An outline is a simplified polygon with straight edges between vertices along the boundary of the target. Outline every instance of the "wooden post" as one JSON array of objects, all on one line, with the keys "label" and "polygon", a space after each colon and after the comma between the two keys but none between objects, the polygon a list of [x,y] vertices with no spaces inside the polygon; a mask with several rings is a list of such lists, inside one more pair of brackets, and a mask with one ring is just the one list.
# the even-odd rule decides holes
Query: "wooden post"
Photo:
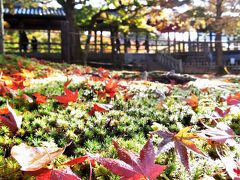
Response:
[{"label": "wooden post", "polygon": [[[135,43],[136,53],[138,53],[140,46],[140,42],[138,40],[138,33],[136,31],[136,38]],[[138,48],[138,46],[139,46],[139,47]]]},{"label": "wooden post", "polygon": [[192,47],[191,43],[191,39],[190,35],[191,37],[190,32],[189,30],[188,35],[188,52],[191,52],[192,50],[192,48],[191,45]]},{"label": "wooden post", "polygon": [[127,53],[128,51],[128,46],[127,41],[128,41],[127,37],[127,33],[123,33],[124,37],[124,53]]},{"label": "wooden post", "polygon": [[159,37],[160,36],[156,35],[155,48],[156,53],[155,51],[156,54],[158,51],[158,41]]},{"label": "wooden post", "polygon": [[228,42],[227,43],[228,45],[227,50],[230,51],[230,38],[228,36],[227,40]]},{"label": "wooden post", "polygon": [[209,37],[210,35],[209,39],[210,37],[210,51],[212,52],[213,51],[213,47],[212,38],[213,40],[212,36],[212,32],[210,32]]},{"label": "wooden post", "polygon": [[176,51],[176,40],[175,31],[174,34],[174,54]]},{"label": "wooden post", "polygon": [[97,32],[98,31],[94,30],[94,48],[95,54],[97,51]]},{"label": "wooden post", "polygon": [[[181,52],[181,45],[180,41],[177,41],[178,47],[178,52]],[[179,33],[178,34],[179,36]]]},{"label": "wooden post", "polygon": [[197,32],[197,51],[198,53],[200,49],[199,46],[199,32]]},{"label": "wooden post", "polygon": [[103,53],[103,31],[101,29],[100,40],[100,45],[101,53]]},{"label": "wooden post", "polygon": [[167,41],[168,39],[168,53],[170,53],[170,45],[171,47],[170,42],[170,32],[167,32],[168,36]]},{"label": "wooden post", "polygon": [[48,47],[48,53],[52,52],[51,51],[51,30],[49,29],[47,30],[48,38],[48,43],[47,41]]},{"label": "wooden post", "polygon": [[238,45],[237,38],[235,37],[233,37],[234,47],[233,51],[234,50],[238,50]]}]

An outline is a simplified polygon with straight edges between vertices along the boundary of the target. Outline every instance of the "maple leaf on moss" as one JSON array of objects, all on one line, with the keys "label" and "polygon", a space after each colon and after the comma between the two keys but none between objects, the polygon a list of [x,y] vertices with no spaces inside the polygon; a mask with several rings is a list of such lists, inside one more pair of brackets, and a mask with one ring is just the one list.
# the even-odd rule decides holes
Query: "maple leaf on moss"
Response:
[{"label": "maple leaf on moss", "polygon": [[194,109],[198,107],[198,97],[196,95],[192,94],[191,96],[186,99],[186,103]]},{"label": "maple leaf on moss", "polygon": [[227,101],[227,105],[236,105],[240,103],[240,99],[237,97],[230,95],[229,95],[226,100]]},{"label": "maple leaf on moss", "polygon": [[26,69],[21,69],[21,72],[14,73],[13,76],[17,76],[21,78],[22,79],[27,79],[25,78],[31,79],[35,77],[34,73]]},{"label": "maple leaf on moss", "polygon": [[104,104],[94,103],[94,104],[89,113],[89,115],[92,115],[90,116],[94,115],[95,112],[108,112],[111,107],[112,109],[112,105],[108,104]]},{"label": "maple leaf on moss", "polygon": [[234,158],[233,154],[228,155],[226,156],[225,154],[225,156],[220,153],[221,150],[216,149],[218,155],[220,159],[224,165],[229,176],[234,180],[240,180],[240,162],[236,162],[236,160]]},{"label": "maple leaf on moss", "polygon": [[15,97],[18,99],[23,99],[28,102],[31,103],[33,102],[33,99],[26,94],[23,94],[20,96]]},{"label": "maple leaf on moss", "polygon": [[33,93],[32,95],[36,98],[35,102],[36,100],[36,104],[44,104],[46,101],[46,96],[44,96],[39,93]]},{"label": "maple leaf on moss", "polygon": [[0,95],[4,97],[5,97],[8,92],[9,92],[8,88],[3,84],[5,83],[0,83]]},{"label": "maple leaf on moss", "polygon": [[155,154],[153,146],[152,138],[150,138],[146,143],[140,152],[140,155],[128,150],[121,147],[119,145],[117,142],[113,140],[113,144],[118,153],[118,156],[120,160],[116,159],[108,158],[103,158],[99,156],[95,155],[90,155],[91,159],[92,158],[101,164],[115,174],[121,176],[121,179],[130,180],[141,180],[146,179],[153,180],[157,178],[163,171],[166,167],[167,166],[163,165],[155,164]]},{"label": "maple leaf on moss", "polygon": [[20,129],[22,121],[22,116],[18,116],[14,111],[11,106],[7,104],[8,113],[7,116],[0,116],[0,123],[1,123],[7,126],[12,132],[16,132],[19,128]]},{"label": "maple leaf on moss", "polygon": [[[21,170],[28,174],[32,176],[35,176],[37,180],[55,180],[59,179],[74,180],[78,180],[80,179],[77,175],[73,173],[69,166],[72,166],[76,164],[83,163],[85,160],[89,160],[90,165],[90,166],[95,162],[91,162],[88,158],[88,156],[84,156],[73,159],[62,164],[60,164],[56,167],[63,166],[68,166],[60,169],[57,169],[52,163],[52,166],[48,166],[53,160],[54,159],[59,156],[64,152],[65,148],[51,147],[52,146],[47,147],[43,146],[44,147],[35,147],[29,146],[23,143],[22,144],[13,146],[11,150],[11,155],[20,165],[21,166]],[[90,168],[90,180],[92,176],[92,168]],[[49,167],[51,168],[46,168]]]},{"label": "maple leaf on moss", "polygon": [[69,102],[76,102],[78,98],[78,91],[76,88],[75,92],[71,91],[72,90],[67,89],[67,86],[70,84],[71,80],[67,80],[64,85],[64,89],[65,95],[57,96],[52,97],[57,100],[60,103],[65,104],[63,105],[67,106]]},{"label": "maple leaf on moss", "polygon": [[109,70],[107,70],[101,67],[100,67],[98,68],[97,69],[97,70],[102,78],[108,78],[109,76]]},{"label": "maple leaf on moss", "polygon": [[[22,143],[23,144],[13,146],[11,150],[11,156],[20,164],[21,168],[21,170],[26,172],[28,174],[36,177],[37,180],[55,180],[59,179],[74,180],[78,180],[80,179],[77,175],[73,173],[69,166],[73,166],[73,165],[81,163],[88,159],[88,156],[84,156],[76,158],[62,164],[58,165],[59,166],[67,166],[66,168],[62,169],[58,169],[53,166],[49,166],[52,168],[46,168],[53,160],[55,158],[59,156],[64,152],[65,148],[51,147],[32,147]],[[92,170],[90,170],[90,178],[91,176]]]},{"label": "maple leaf on moss", "polygon": [[4,108],[0,108],[0,115],[5,115],[9,113],[9,111],[7,107],[2,107]]},{"label": "maple leaf on moss", "polygon": [[160,130],[153,133],[163,138],[163,139],[158,145],[158,153],[164,152],[167,151],[172,148],[175,148],[177,154],[185,168],[190,172],[189,160],[188,155],[189,157],[188,149],[202,156],[205,156],[197,147],[192,140],[195,139],[199,138],[199,136],[195,133],[188,133],[188,131],[192,128],[190,127],[185,127],[185,128],[181,130],[177,133],[172,133],[168,131],[164,131]]},{"label": "maple leaf on moss", "polygon": [[105,82],[105,89],[103,91],[99,91],[98,93],[99,97],[103,98],[107,96],[110,96],[108,97],[112,98],[116,95],[114,94],[118,91],[117,87],[118,89],[118,83],[120,82],[111,79],[106,81]]},{"label": "maple leaf on moss", "polygon": [[220,117],[225,117],[228,113],[229,115],[229,113],[231,110],[231,108],[226,109],[225,111],[218,107],[215,107],[215,111],[218,115]]},{"label": "maple leaf on moss", "polygon": [[232,129],[229,126],[222,122],[216,122],[215,120],[216,125],[215,127],[211,127],[206,125],[207,124],[202,123],[207,129],[202,130],[199,134],[199,136],[208,140],[213,141],[220,143],[225,143],[231,146],[235,146],[237,144],[235,140],[233,139],[237,136],[236,135]]}]

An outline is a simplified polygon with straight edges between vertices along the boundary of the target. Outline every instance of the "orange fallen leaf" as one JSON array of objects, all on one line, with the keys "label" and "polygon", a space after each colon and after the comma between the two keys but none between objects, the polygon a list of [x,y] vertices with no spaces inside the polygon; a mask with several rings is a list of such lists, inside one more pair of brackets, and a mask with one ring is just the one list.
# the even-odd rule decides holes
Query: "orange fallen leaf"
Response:
[{"label": "orange fallen leaf", "polygon": [[198,97],[196,95],[192,94],[191,96],[186,99],[186,103],[192,107],[194,109],[198,107]]}]

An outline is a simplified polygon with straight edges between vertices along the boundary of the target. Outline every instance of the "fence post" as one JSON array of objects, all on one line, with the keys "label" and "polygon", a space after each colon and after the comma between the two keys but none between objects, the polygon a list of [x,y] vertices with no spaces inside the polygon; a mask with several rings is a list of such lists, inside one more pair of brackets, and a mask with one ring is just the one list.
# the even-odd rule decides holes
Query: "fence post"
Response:
[{"label": "fence post", "polygon": [[179,73],[183,73],[183,72],[182,59],[177,60],[179,61]]},{"label": "fence post", "polygon": [[100,40],[100,45],[101,53],[103,53],[103,31],[101,29]]},{"label": "fence post", "polygon": [[49,29],[47,30],[48,38],[48,43],[47,41],[48,47],[48,53],[52,52],[51,51],[51,41],[50,43],[51,39],[51,30]]},{"label": "fence post", "polygon": [[97,30],[95,28],[94,33],[94,50],[96,54],[97,52]]}]

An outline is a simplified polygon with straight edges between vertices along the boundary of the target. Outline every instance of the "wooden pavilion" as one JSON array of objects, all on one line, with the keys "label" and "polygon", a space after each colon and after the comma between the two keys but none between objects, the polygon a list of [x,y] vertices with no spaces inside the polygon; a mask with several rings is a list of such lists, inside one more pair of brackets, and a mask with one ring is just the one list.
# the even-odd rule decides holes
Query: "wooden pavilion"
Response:
[{"label": "wooden pavilion", "polygon": [[[6,25],[7,23],[6,31],[18,31],[22,30],[27,31],[37,31],[42,30],[47,32],[47,42],[39,42],[39,46],[43,46],[46,47],[44,51],[50,57],[52,45],[56,45],[59,46],[59,50],[61,51],[61,44],[52,43],[51,40],[51,32],[54,31],[61,31],[61,27],[63,22],[66,21],[65,14],[64,10],[60,8],[56,9],[52,8],[43,8],[39,7],[35,8],[31,7],[32,8],[25,8],[17,7],[17,6],[12,10],[5,8],[4,11],[4,20]],[[16,47],[18,46],[18,42],[14,41],[16,42],[4,42],[7,44],[11,44],[16,48],[11,48],[7,49],[6,47],[6,51],[12,53],[19,53],[19,49],[17,48]],[[39,53],[34,53],[35,57],[39,55]]]},{"label": "wooden pavilion", "polygon": [[[100,20],[91,31],[90,52],[88,58],[88,62],[102,62],[111,64],[113,59],[120,61],[123,63],[131,63],[131,61],[142,59],[142,61],[136,61],[137,64],[143,64],[151,62],[156,62],[152,67],[155,68],[170,66],[168,69],[172,69],[176,68],[174,64],[184,67],[182,71],[189,72],[206,71],[205,69],[202,70],[200,66],[204,67],[208,67],[212,66],[211,58],[209,56],[209,52],[213,52],[213,58],[215,49],[214,45],[215,43],[211,32],[205,32],[204,39],[201,39],[201,32],[197,32],[196,40],[191,38],[190,32],[179,32],[178,26],[176,30],[176,25],[171,25],[162,31],[160,34],[150,35],[145,31],[132,27],[131,32],[127,34],[119,31],[118,25],[114,24],[109,25]],[[20,30],[43,30],[47,31],[47,42],[39,42],[47,47],[47,49],[44,53],[40,52],[35,53],[29,52],[25,55],[32,57],[42,58],[61,62],[63,59],[66,61],[63,55],[66,54],[65,49],[68,36],[65,25],[67,24],[64,9],[44,8],[27,8],[15,7],[12,12],[8,9],[4,9],[4,19],[8,25],[7,30],[19,31]],[[240,42],[233,38],[228,38],[227,41],[223,42],[224,46],[226,64],[231,57],[236,58],[235,64],[240,64],[240,57],[239,53],[240,47]],[[87,37],[86,33],[90,29],[86,26],[84,27],[79,27],[79,31],[81,42],[83,43],[79,49],[80,50],[84,48],[84,36]],[[61,42],[57,43],[51,42],[51,32],[56,30],[59,31],[61,35]],[[145,51],[143,41],[148,38],[149,44],[149,48],[148,52]],[[53,44],[59,46],[59,50],[56,54],[52,49]],[[118,37],[120,41],[118,53],[116,53],[116,40]],[[10,53],[19,53],[19,48],[9,50]],[[188,37],[183,38],[179,40],[177,36],[184,37],[183,33],[188,33]],[[137,41],[140,41],[140,46],[139,51],[137,48]],[[157,62],[159,64],[159,58],[162,62],[161,66],[156,66]],[[5,42],[6,43],[12,43],[18,46],[18,42]],[[128,47],[128,39],[131,43],[131,48]],[[79,63],[79,61],[77,60],[71,63]],[[147,65],[145,69],[152,69]],[[161,38],[162,35],[167,35],[163,38]],[[104,35],[107,31],[108,35]],[[196,70],[192,68],[196,66]],[[228,52],[234,52],[231,54]],[[187,68],[191,69],[188,71]]]}]

